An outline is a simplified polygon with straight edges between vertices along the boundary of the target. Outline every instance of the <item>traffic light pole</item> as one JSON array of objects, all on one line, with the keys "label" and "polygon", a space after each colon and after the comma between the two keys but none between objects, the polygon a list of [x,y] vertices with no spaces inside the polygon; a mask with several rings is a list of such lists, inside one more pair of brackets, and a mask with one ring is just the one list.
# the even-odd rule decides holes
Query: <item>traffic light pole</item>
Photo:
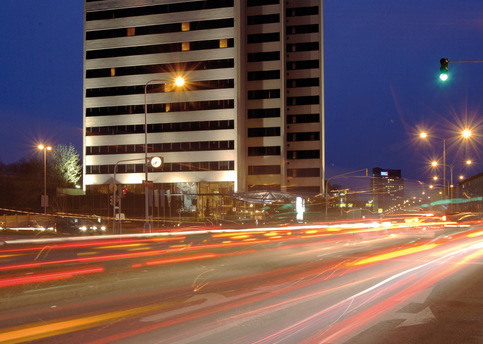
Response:
[{"label": "traffic light pole", "polygon": [[482,63],[483,61],[483,60],[454,60],[450,61],[450,60],[446,58],[442,58],[440,61],[441,66],[440,69],[440,79],[445,82],[448,78],[448,74],[449,70],[448,65],[450,63]]}]

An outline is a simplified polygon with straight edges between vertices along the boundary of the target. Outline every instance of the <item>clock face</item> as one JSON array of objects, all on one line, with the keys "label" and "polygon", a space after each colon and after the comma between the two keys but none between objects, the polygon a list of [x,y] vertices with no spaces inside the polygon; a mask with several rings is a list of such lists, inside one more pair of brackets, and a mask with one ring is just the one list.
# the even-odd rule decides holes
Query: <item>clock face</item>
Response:
[{"label": "clock face", "polygon": [[162,164],[162,159],[159,157],[153,157],[151,160],[151,165],[155,168],[157,168],[161,166]]}]

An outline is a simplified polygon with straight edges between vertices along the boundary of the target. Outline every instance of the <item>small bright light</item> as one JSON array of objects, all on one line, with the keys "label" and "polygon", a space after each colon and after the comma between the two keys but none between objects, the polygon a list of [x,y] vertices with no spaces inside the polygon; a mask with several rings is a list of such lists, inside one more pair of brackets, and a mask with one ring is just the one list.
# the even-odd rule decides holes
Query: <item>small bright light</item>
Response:
[{"label": "small bright light", "polygon": [[39,144],[38,147],[39,150],[43,150],[45,149],[50,151],[52,148],[53,147],[47,146],[47,147],[42,144]]},{"label": "small bright light", "polygon": [[441,75],[440,73],[440,78],[442,81],[446,81],[448,79],[448,75],[444,73],[442,73]]},{"label": "small bright light", "polygon": [[421,132],[420,135],[420,137],[424,139],[425,138],[427,138],[427,133],[423,132]]},{"label": "small bright light", "polygon": [[472,133],[471,134],[471,130],[467,129],[463,130],[462,134],[463,138],[468,138],[470,137]]},{"label": "small bright light", "polygon": [[175,81],[176,86],[181,87],[179,86],[183,86],[185,82],[184,78],[179,76],[179,77],[176,78]]}]

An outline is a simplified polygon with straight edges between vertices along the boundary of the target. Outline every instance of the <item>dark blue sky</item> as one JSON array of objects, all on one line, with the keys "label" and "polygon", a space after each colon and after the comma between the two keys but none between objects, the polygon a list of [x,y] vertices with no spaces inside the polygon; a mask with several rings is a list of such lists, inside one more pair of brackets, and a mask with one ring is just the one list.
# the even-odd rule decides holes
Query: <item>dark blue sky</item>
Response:
[{"label": "dark blue sky", "polygon": [[[454,164],[455,175],[467,155],[477,163],[467,174],[475,174],[481,171],[483,156],[480,151],[482,130],[481,126],[483,71],[483,63],[449,63],[450,80],[443,85],[439,80],[439,60],[444,57],[450,60],[483,60],[483,0],[412,0],[398,1],[376,0],[325,0],[324,5],[325,56],[326,160],[328,177],[359,169],[377,167],[402,170],[403,179],[428,181],[432,175],[426,167],[431,156],[442,156],[442,142],[437,140],[424,144],[417,140],[417,128],[432,129],[435,136],[452,136],[457,125],[475,125],[474,145],[470,144],[464,147],[451,140],[447,141],[447,164]],[[0,140],[0,158],[3,163],[12,163],[34,151],[38,142],[73,144],[82,152],[82,96],[83,0],[3,0],[0,15],[1,78],[0,111],[2,122]]]}]

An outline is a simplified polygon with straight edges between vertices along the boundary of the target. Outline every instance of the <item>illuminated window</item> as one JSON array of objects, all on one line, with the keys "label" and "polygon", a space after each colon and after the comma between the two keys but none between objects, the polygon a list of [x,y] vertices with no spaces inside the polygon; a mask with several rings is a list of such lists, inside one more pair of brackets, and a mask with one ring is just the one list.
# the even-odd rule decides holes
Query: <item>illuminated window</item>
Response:
[{"label": "illuminated window", "polygon": [[182,31],[190,31],[190,23],[188,22],[183,22],[182,25]]},{"label": "illuminated window", "polygon": [[127,36],[134,36],[135,34],[135,28],[127,28]]},{"label": "illuminated window", "polygon": [[190,49],[190,43],[188,42],[183,42],[182,45],[182,51],[189,51]]},{"label": "illuminated window", "polygon": [[219,46],[220,48],[224,48],[228,47],[228,40],[226,39],[220,39]]},{"label": "illuminated window", "polygon": [[111,76],[115,76],[115,68],[111,68]]}]

